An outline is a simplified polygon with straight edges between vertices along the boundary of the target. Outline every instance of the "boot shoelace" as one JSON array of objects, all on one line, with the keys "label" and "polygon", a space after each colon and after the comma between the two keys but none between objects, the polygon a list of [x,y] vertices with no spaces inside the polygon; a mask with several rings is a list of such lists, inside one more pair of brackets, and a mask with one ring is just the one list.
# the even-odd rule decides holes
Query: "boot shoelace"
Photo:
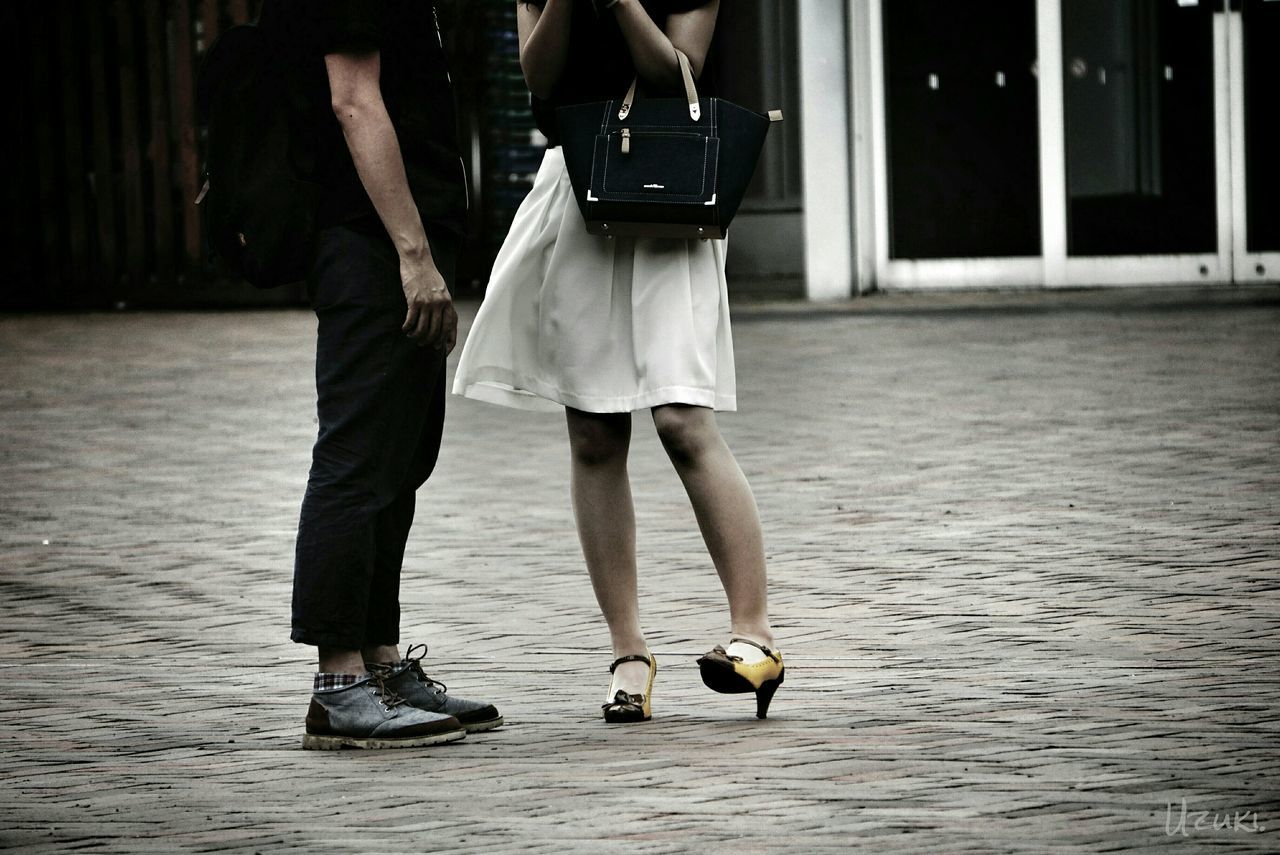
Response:
[{"label": "boot shoelace", "polygon": [[[408,664],[409,669],[430,689],[443,694],[447,692],[447,687],[444,683],[434,680],[425,674],[421,666],[421,661],[428,651],[427,644],[410,645],[406,651],[404,659]],[[415,651],[420,647],[422,651],[415,656]]]},{"label": "boot shoelace", "polygon": [[384,706],[389,709],[406,704],[406,700],[397,694],[386,684],[387,672],[370,669],[370,681],[375,685],[375,692]]}]

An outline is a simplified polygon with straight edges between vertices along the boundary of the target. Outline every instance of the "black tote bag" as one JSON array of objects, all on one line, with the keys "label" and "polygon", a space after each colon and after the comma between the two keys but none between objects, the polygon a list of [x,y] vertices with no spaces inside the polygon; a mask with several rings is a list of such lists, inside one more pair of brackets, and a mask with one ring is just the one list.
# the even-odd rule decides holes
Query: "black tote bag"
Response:
[{"label": "black tote bag", "polygon": [[764,116],[719,98],[698,98],[688,58],[677,50],[687,97],[636,100],[636,83],[623,99],[558,108],[557,119],[566,165],[575,196],[590,233],[599,235],[723,239],[754,173],[770,123],[781,120],[780,110]]}]

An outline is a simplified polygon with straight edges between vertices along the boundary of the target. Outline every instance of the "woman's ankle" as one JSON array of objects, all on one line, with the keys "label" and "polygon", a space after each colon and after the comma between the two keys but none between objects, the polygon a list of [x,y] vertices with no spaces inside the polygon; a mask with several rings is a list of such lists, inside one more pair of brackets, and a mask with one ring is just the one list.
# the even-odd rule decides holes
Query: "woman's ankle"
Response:
[{"label": "woman's ankle", "polygon": [[628,646],[615,647],[614,660],[635,655],[643,655],[651,658],[649,662],[633,659],[615,664],[610,683],[610,694],[622,688],[629,694],[637,694],[643,692],[652,664],[652,658],[645,643],[641,641],[638,646],[633,642]]},{"label": "woman's ankle", "polygon": [[647,642],[643,635],[628,634],[628,635],[611,639],[612,650],[614,658],[632,655],[645,655],[649,652]]},{"label": "woman's ankle", "polygon": [[756,623],[749,624],[745,623],[733,623],[731,627],[731,638],[738,638],[753,642],[772,649],[775,643],[772,627],[767,623],[762,624]]}]

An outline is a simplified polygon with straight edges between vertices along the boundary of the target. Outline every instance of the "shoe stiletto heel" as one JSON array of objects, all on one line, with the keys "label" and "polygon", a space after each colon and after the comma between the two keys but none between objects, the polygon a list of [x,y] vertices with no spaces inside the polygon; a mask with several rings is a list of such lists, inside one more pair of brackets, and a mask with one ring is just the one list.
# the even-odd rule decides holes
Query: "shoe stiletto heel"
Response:
[{"label": "shoe stiletto heel", "polygon": [[732,638],[729,643],[743,643],[757,648],[765,654],[763,660],[747,664],[741,657],[729,655],[724,647],[718,646],[697,661],[704,684],[715,692],[728,694],[755,693],[757,703],[757,718],[765,719],[774,694],[785,678],[785,668],[781,653],[745,638]]},{"label": "shoe stiletto heel", "polygon": [[[651,695],[657,668],[656,658],[649,652],[647,655],[634,654],[617,658],[608,669],[612,675],[618,666],[627,662],[637,661],[646,663],[648,670],[647,685],[644,694],[629,694],[619,688],[602,706],[602,713],[605,721],[611,723],[627,723],[649,721],[651,717]],[[614,686],[611,680],[610,689]]]},{"label": "shoe stiletto heel", "polygon": [[767,717],[767,712],[772,699],[776,691],[783,681],[783,675],[780,671],[779,676],[776,680],[766,681],[756,690],[757,718],[764,719]]}]

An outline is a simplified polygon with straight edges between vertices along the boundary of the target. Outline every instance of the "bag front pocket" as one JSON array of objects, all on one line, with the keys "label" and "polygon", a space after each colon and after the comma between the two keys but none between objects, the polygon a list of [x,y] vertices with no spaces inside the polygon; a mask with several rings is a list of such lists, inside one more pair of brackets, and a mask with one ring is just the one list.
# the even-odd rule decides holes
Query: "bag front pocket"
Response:
[{"label": "bag front pocket", "polygon": [[705,201],[714,194],[715,155],[718,150],[718,139],[697,133],[672,131],[651,131],[624,129],[597,136],[595,162],[591,184],[601,199],[635,201],[680,202]]}]

